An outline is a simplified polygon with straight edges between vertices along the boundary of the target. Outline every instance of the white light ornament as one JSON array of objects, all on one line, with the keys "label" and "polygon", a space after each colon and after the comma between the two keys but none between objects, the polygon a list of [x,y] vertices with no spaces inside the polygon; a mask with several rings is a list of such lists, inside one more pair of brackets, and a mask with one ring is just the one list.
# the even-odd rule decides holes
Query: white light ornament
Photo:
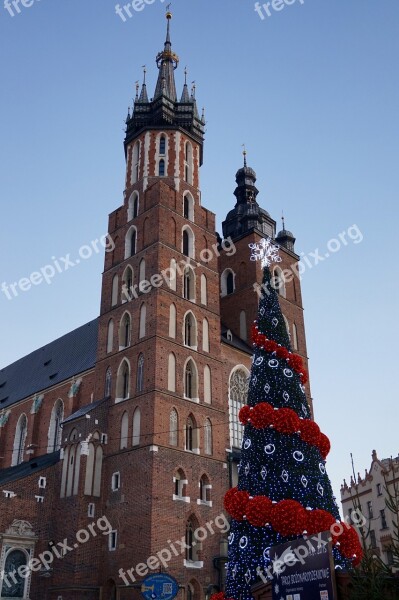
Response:
[{"label": "white light ornament", "polygon": [[253,243],[249,244],[249,248],[253,251],[250,258],[251,261],[256,261],[260,260],[263,268],[271,266],[272,263],[278,263],[282,262],[282,258],[278,254],[280,247],[277,245],[273,244],[271,238],[262,238],[259,243]]}]

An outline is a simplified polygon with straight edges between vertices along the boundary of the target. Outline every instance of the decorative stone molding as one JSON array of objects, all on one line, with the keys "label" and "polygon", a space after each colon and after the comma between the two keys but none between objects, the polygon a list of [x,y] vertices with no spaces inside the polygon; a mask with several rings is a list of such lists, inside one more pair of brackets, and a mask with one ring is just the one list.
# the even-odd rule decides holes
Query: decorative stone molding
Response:
[{"label": "decorative stone molding", "polygon": [[68,397],[71,398],[75,397],[77,394],[80,388],[82,382],[82,378],[80,378],[75,381],[74,379],[71,385],[70,389],[68,393]]},{"label": "decorative stone molding", "polygon": [[33,400],[33,401],[30,413],[33,414],[37,414],[41,407],[44,399],[44,395],[36,395]]},{"label": "decorative stone molding", "polygon": [[0,428],[4,427],[7,423],[11,414],[11,410],[6,410],[8,411],[2,411],[0,414]]},{"label": "decorative stone molding", "polygon": [[13,536],[34,538],[35,534],[32,528],[32,526],[28,521],[15,519],[10,527],[6,530],[5,535],[9,536]]}]

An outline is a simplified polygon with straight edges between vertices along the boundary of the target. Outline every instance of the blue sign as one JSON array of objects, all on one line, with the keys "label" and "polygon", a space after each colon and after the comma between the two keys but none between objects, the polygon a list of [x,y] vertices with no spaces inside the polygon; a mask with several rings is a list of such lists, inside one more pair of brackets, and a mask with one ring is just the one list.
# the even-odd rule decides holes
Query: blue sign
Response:
[{"label": "blue sign", "polygon": [[143,581],[141,587],[141,593],[145,600],[172,600],[177,594],[179,590],[179,586],[176,580],[169,575],[160,573],[162,574],[155,574],[147,576]]},{"label": "blue sign", "polygon": [[271,548],[270,555],[273,561],[273,600],[336,600],[335,573],[331,544],[330,533],[326,532],[311,537],[305,541],[303,538]]}]

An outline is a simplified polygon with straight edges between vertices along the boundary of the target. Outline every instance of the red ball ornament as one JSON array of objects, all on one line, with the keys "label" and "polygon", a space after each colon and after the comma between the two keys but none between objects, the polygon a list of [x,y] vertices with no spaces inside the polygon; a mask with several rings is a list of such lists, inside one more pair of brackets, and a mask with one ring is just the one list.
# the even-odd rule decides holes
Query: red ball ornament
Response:
[{"label": "red ball ornament", "polygon": [[317,442],[317,447],[318,447],[323,458],[323,459],[327,459],[326,458],[329,453],[331,448],[331,444],[329,439],[325,434],[321,433],[320,432],[319,438]]},{"label": "red ball ornament", "polygon": [[291,354],[288,359],[289,364],[293,370],[298,372],[302,371],[303,367],[303,362],[302,357],[297,354]]},{"label": "red ball ornament", "polygon": [[272,512],[273,505],[272,501],[268,498],[263,496],[255,496],[254,498],[250,499],[246,507],[246,517],[250,524],[256,527],[261,527],[266,525],[270,520]]},{"label": "red ball ornament", "polygon": [[233,488],[225,494],[224,501],[224,506],[226,510],[232,517],[234,519],[238,521],[242,521],[244,516],[246,513],[246,506],[248,502],[249,498],[249,494],[245,491],[240,491],[236,488]]},{"label": "red ball ornament", "polygon": [[264,350],[271,353],[277,351],[278,347],[278,344],[275,342],[271,340],[266,340],[263,345]]},{"label": "red ball ornament", "polygon": [[289,351],[284,347],[278,347],[276,350],[276,354],[278,358],[284,359],[288,359],[288,358],[290,355]]},{"label": "red ball ornament", "polygon": [[301,374],[301,383],[304,385],[308,382],[309,378],[307,371],[303,371]]},{"label": "red ball ornament", "polygon": [[306,529],[309,535],[320,533],[325,531],[329,531],[331,527],[336,521],[332,514],[324,510],[316,509],[311,511],[307,511],[307,524]]},{"label": "red ball ornament", "polygon": [[241,423],[241,424],[245,425],[247,424],[251,414],[251,410],[249,406],[247,405],[246,405],[242,407],[239,412],[239,419]]},{"label": "red ball ornament", "polygon": [[265,402],[261,402],[252,409],[251,414],[251,424],[257,429],[262,429],[269,426],[272,422],[274,415],[274,409],[270,404]]},{"label": "red ball ornament", "polygon": [[220,592],[218,593],[213,594],[210,596],[210,600],[225,600],[225,594],[224,592]]},{"label": "red ball ornament", "polygon": [[292,434],[298,431],[300,427],[300,420],[296,412],[289,408],[282,408],[274,412],[272,423],[275,429],[281,433],[288,434]]},{"label": "red ball ornament", "polygon": [[313,445],[317,445],[319,438],[321,432],[319,426],[313,421],[308,419],[300,421],[300,435],[302,440],[306,443]]},{"label": "red ball ornament", "polygon": [[271,523],[274,530],[284,536],[299,535],[306,529],[307,519],[306,511],[296,500],[283,500],[274,505],[271,518]]}]

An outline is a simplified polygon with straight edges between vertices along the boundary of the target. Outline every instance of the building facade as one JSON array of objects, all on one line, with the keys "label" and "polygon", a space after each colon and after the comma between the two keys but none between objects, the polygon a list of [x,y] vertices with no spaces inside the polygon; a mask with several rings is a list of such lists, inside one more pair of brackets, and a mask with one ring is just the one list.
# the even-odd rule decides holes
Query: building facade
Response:
[{"label": "building facade", "polygon": [[[181,600],[201,600],[223,586],[228,524],[223,512],[223,494],[236,481],[242,432],[237,415],[246,400],[251,359],[250,329],[257,313],[263,275],[259,262],[250,262],[248,245],[269,236],[280,245],[281,262],[274,275],[293,348],[308,364],[300,282],[294,273],[298,260],[294,236],[284,228],[277,234],[275,220],[258,204],[255,172],[245,164],[236,174],[235,204],[223,223],[223,236],[216,234],[215,214],[202,205],[200,174],[204,153],[204,116],[199,115],[194,91],[185,83],[179,100],[174,75],[180,59],[172,50],[168,12],[166,43],[156,59],[159,74],[153,98],[149,98],[145,79],[127,119],[125,143],[126,171],[123,204],[109,215],[109,233],[114,251],[106,252],[99,317],[0,371],[0,597],[39,600],[125,600],[139,596],[140,583],[147,574],[164,570],[178,580]],[[309,383],[306,391],[311,405]]]},{"label": "building facade", "polygon": [[398,518],[386,503],[393,499],[397,506],[399,502],[399,459],[379,459],[375,450],[372,451],[372,461],[369,471],[366,468],[364,478],[359,473],[356,482],[352,476],[349,486],[345,480],[341,488],[341,500],[344,517],[351,518],[351,512],[359,507],[367,522],[361,530],[365,539],[366,546],[382,559],[387,565],[392,566],[394,562],[394,556],[392,550],[392,544],[395,540],[395,533],[398,523]]}]

